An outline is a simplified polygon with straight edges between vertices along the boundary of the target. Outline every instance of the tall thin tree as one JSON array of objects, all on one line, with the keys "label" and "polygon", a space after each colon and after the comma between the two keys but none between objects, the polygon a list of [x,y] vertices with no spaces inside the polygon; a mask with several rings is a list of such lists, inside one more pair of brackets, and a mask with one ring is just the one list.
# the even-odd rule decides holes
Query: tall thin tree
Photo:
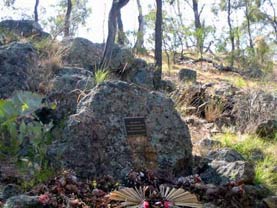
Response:
[{"label": "tall thin tree", "polygon": [[125,44],[126,38],[124,31],[122,19],[121,15],[121,11],[119,9],[117,17],[117,24],[118,28],[117,39],[118,44],[123,45]]},{"label": "tall thin tree", "polygon": [[38,12],[39,0],[35,0],[34,13],[35,22],[38,22],[39,21],[38,16]]},{"label": "tall thin tree", "polygon": [[154,85],[157,90],[160,86],[162,73],[162,0],[156,0],[156,5],[157,9],[156,12],[155,31],[155,64],[154,81]]},{"label": "tall thin tree", "polygon": [[108,35],[107,40],[105,46],[104,52],[102,57],[101,64],[100,64],[102,68],[105,66],[109,65],[110,60],[111,58],[112,52],[114,45],[117,29],[117,19],[119,11],[130,1],[128,0],[113,0],[112,5],[112,6],[109,13],[108,28]]},{"label": "tall thin tree", "polygon": [[228,0],[227,5],[227,18],[229,30],[229,34],[231,45],[231,59],[230,64],[233,68],[234,62],[234,57],[235,47],[235,43],[234,32],[232,27],[231,12],[231,0]]},{"label": "tall thin tree", "polygon": [[70,36],[70,20],[72,9],[72,2],[71,0],[67,0],[67,8],[65,17],[64,22],[64,28],[63,33],[64,31],[64,37],[66,37]]},{"label": "tall thin tree", "polygon": [[138,24],[139,24],[138,28],[136,41],[134,47],[134,51],[136,52],[140,52],[144,51],[144,27],[145,21],[144,23],[144,18],[142,10],[142,8],[140,0],[137,0],[137,5],[139,14],[138,17]]}]

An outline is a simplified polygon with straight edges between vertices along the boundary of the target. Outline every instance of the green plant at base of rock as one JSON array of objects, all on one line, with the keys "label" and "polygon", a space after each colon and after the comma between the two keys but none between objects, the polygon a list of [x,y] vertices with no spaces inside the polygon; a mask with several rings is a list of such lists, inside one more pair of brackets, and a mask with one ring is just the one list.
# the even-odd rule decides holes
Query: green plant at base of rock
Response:
[{"label": "green plant at base of rock", "polygon": [[98,84],[99,84],[105,81],[109,78],[110,72],[106,69],[97,69],[95,72],[94,77],[95,83]]},{"label": "green plant at base of rock", "polygon": [[42,103],[42,98],[40,95],[29,92],[17,92],[12,98],[4,100],[0,100],[0,156],[4,159],[16,158],[19,166],[22,172],[25,172],[32,176],[35,176],[43,170],[47,169],[46,151],[48,146],[51,142],[51,137],[50,130],[53,126],[51,122],[48,124],[43,124],[37,117],[35,113],[36,110],[44,106]]},{"label": "green plant at base of rock", "polygon": [[21,184],[22,189],[25,190],[29,190],[36,185],[39,184],[43,183],[49,180],[49,178],[53,177],[55,174],[55,173],[54,169],[50,168],[46,166],[41,169],[36,171],[32,177],[32,179],[23,181]]},{"label": "green plant at base of rock", "polygon": [[255,184],[261,184],[267,187],[272,193],[277,194],[277,173],[275,169],[277,168],[277,163],[276,159],[277,151],[276,153],[277,145],[277,141],[265,141],[264,139],[260,138],[255,135],[243,135],[239,136],[234,133],[226,131],[225,133],[215,136],[216,139],[220,141],[223,147],[229,147],[237,151],[242,154],[245,159],[251,161],[255,166]]}]

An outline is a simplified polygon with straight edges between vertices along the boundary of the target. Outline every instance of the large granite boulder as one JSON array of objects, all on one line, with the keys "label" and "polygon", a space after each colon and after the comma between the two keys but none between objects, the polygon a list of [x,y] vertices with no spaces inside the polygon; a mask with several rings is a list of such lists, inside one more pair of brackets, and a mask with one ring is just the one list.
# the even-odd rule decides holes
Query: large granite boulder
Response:
[{"label": "large granite boulder", "polygon": [[32,36],[34,38],[40,38],[38,39],[50,37],[50,35],[42,30],[41,26],[36,22],[32,20],[5,20],[1,22],[0,23],[0,31],[3,30],[4,30],[20,37],[28,37]]},{"label": "large granite boulder", "polygon": [[65,65],[68,65],[80,67],[88,69],[92,69],[93,68],[100,62],[104,47],[104,45],[103,44],[93,43],[87,39],[78,37],[76,38],[63,40],[62,43],[67,49],[63,56],[63,61]]},{"label": "large granite boulder", "polygon": [[[181,119],[174,107],[173,101],[162,94],[157,92],[151,92],[135,85],[120,81],[105,82],[97,86],[85,97],[80,101],[77,107],[77,113],[69,117],[64,133],[63,140],[55,143],[49,151],[49,156],[61,162],[64,166],[75,170],[78,175],[85,178],[91,178],[100,175],[111,175],[121,180],[132,169],[149,169],[159,171],[165,171],[172,174],[179,175],[185,175],[191,173],[192,147],[189,131],[186,125]],[[126,117],[143,117],[145,121],[147,136],[127,136],[124,121]]]},{"label": "large granite boulder", "polygon": [[8,45],[0,46],[0,98],[6,98],[10,96],[16,90],[32,90],[38,87],[38,83],[34,76],[34,75],[38,69],[38,55],[32,45],[28,43],[20,43],[14,42]]}]

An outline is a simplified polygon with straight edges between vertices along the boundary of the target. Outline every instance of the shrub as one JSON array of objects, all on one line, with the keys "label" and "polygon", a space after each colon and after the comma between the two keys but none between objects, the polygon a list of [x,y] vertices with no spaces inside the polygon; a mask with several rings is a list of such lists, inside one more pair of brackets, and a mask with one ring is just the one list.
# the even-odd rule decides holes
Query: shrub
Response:
[{"label": "shrub", "polygon": [[35,111],[44,106],[42,103],[42,98],[40,95],[29,92],[17,92],[12,98],[4,100],[0,100],[0,152],[4,160],[5,159],[16,158],[18,164],[22,171],[34,176],[48,169],[48,163],[46,159],[46,155],[47,145],[50,144],[51,140],[50,130],[52,126],[52,123],[48,124],[42,124],[36,116]]}]

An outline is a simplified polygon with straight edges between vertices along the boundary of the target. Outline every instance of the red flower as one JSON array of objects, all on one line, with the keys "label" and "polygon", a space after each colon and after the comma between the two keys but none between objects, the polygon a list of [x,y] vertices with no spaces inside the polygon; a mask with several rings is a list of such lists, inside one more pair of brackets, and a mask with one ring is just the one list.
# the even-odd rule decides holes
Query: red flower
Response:
[{"label": "red flower", "polygon": [[167,201],[165,201],[164,204],[164,208],[168,208],[172,207],[173,204],[171,202]]},{"label": "red flower", "polygon": [[143,208],[150,208],[150,206],[149,202],[145,201],[143,203]]},{"label": "red flower", "polygon": [[39,196],[38,199],[41,204],[46,205],[50,200],[49,195],[47,194],[43,194]]}]

